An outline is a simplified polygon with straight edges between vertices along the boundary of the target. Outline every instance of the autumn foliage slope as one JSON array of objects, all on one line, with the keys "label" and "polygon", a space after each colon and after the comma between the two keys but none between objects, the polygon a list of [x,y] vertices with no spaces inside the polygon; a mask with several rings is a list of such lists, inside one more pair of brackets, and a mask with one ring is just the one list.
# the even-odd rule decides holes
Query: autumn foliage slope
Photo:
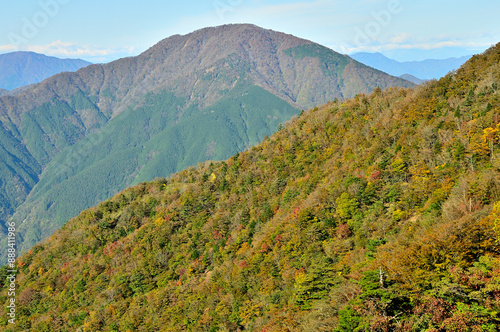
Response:
[{"label": "autumn foliage slope", "polygon": [[[495,331],[500,321],[500,272],[498,223],[500,219],[500,89],[500,44],[481,55],[475,56],[457,72],[413,90],[405,89],[376,90],[370,95],[361,94],[352,99],[304,112],[262,143],[223,162],[205,163],[170,177],[132,187],[96,207],[83,212],[45,242],[19,259],[19,309],[15,329],[2,320],[5,331],[243,331]],[[8,300],[3,289],[2,303]]]}]

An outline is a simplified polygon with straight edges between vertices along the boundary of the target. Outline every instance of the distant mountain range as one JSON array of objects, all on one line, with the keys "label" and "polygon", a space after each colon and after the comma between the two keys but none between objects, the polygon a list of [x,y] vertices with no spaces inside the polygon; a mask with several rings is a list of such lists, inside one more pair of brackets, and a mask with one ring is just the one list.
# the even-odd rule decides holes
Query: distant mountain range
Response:
[{"label": "distant mountain range", "polygon": [[413,61],[401,62],[387,58],[387,57],[380,53],[369,53],[362,52],[350,55],[352,58],[364,64],[398,77],[407,74],[411,75],[421,80],[437,79],[444,76],[451,71],[457,69],[467,61],[472,56],[464,56],[459,58],[439,59],[441,60],[432,59],[421,61]]},{"label": "distant mountain range", "polygon": [[418,85],[424,82],[425,80],[420,79],[412,75],[408,74],[406,74],[399,76],[399,77],[414,83]]},{"label": "distant mountain range", "polygon": [[[61,59],[32,52],[19,51],[5,54],[0,54],[0,89],[13,90],[23,86],[40,82],[49,77],[62,72],[70,72],[75,71],[83,67],[90,65],[92,63],[79,59]],[[1,96],[3,91],[0,91]]]},{"label": "distant mountain range", "polygon": [[18,233],[26,249],[50,234],[83,209],[96,204],[130,185],[167,175],[203,161],[224,159],[257,143],[277,130],[279,125],[304,109],[371,91],[377,87],[413,87],[412,83],[371,68],[320,45],[289,35],[249,25],[229,25],[199,30],[187,35],[175,35],[160,42],[137,57],[126,58],[107,64],[91,65],[72,73],[60,73],[13,96],[0,96],[0,140],[2,149],[0,169],[0,218],[4,223],[11,217],[19,224]]}]

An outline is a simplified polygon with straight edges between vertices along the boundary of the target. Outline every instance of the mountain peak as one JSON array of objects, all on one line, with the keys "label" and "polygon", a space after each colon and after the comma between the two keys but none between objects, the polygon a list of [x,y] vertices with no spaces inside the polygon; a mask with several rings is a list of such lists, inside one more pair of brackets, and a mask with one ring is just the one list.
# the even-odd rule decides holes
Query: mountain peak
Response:
[{"label": "mountain peak", "polygon": [[305,44],[313,44],[313,42],[290,35],[272,30],[266,29],[250,24],[228,24],[219,26],[203,28],[185,35],[175,35],[164,39],[143,53],[148,55],[181,46],[180,50],[196,52],[200,55],[212,60],[223,58],[233,53],[250,52],[265,52],[269,50],[269,46],[276,51],[283,50]]}]

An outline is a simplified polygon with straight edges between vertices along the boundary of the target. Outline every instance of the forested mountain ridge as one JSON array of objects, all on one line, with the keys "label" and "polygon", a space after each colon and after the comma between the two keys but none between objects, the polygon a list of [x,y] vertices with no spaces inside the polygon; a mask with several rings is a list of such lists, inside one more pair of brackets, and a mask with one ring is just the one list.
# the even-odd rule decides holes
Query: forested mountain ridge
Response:
[{"label": "forested mountain ridge", "polygon": [[138,56],[122,59],[106,64],[91,65],[72,73],[61,73],[15,94],[0,96],[0,148],[5,151],[0,156],[0,220],[3,227],[9,218],[17,223],[21,249],[27,250],[82,210],[110,197],[130,185],[170,174],[208,159],[222,160],[257,143],[275,131],[279,125],[304,108],[331,100],[369,91],[378,86],[413,86],[413,84],[367,67],[320,45],[288,35],[250,25],[229,25],[199,30],[187,35],[167,38]]},{"label": "forested mountain ridge", "polygon": [[[194,331],[494,331],[499,324],[500,296],[500,250],[499,246],[500,194],[500,44],[473,58],[453,74],[411,90],[397,88],[365,94],[304,112],[262,143],[223,162],[206,162],[167,178],[139,184],[84,212],[18,260],[19,304],[15,328],[4,323],[6,331],[36,330],[41,331],[125,331],[129,330]],[[7,302],[5,279],[0,299]]]}]

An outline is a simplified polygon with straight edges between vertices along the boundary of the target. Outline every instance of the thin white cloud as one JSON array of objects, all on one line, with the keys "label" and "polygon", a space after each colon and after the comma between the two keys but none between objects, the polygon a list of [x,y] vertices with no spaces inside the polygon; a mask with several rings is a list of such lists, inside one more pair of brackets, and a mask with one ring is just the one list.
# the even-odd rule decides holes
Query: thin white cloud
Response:
[{"label": "thin white cloud", "polygon": [[482,43],[459,41],[445,41],[422,43],[391,43],[374,45],[370,45],[353,47],[349,46],[341,45],[333,46],[344,52],[342,53],[350,54],[358,52],[379,52],[393,50],[430,50],[453,47],[471,48],[476,49],[481,48],[485,48],[491,46],[491,43]]},{"label": "thin white cloud", "polygon": [[402,33],[395,36],[390,39],[391,43],[398,44],[400,44],[404,42],[409,40],[411,37],[411,35],[407,33]]},{"label": "thin white cloud", "polygon": [[59,57],[80,58],[97,58],[101,59],[112,58],[116,55],[131,54],[135,51],[135,47],[123,48],[106,48],[94,47],[73,42],[67,42],[58,40],[49,44],[41,45],[25,45],[21,47],[14,45],[0,45],[0,51],[8,52],[19,51],[30,51],[46,55]]},{"label": "thin white cloud", "polygon": [[13,52],[18,50],[18,48],[14,45],[0,45],[0,52]]}]

